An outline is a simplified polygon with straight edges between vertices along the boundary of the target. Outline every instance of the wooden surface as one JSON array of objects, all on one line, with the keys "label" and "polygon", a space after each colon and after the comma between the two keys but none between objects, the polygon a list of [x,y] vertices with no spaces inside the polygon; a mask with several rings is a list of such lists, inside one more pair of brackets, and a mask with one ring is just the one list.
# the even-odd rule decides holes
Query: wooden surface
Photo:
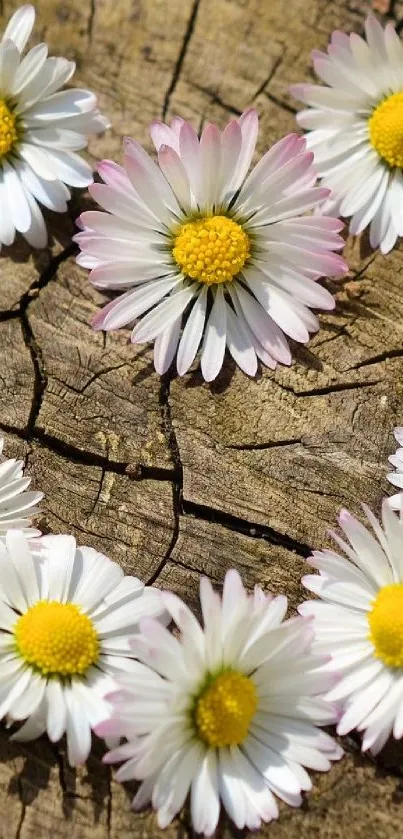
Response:
[{"label": "wooden surface", "polygon": [[[195,605],[199,573],[206,572],[219,584],[227,568],[236,565],[250,587],[256,582],[289,595],[292,609],[303,595],[298,583],[311,547],[322,547],[342,505],[357,511],[359,498],[378,508],[386,483],[387,456],[393,449],[392,427],[403,420],[403,270],[400,249],[385,257],[371,252],[365,239],[346,244],[351,273],[341,283],[328,285],[338,298],[336,312],[321,316],[321,330],[307,347],[294,346],[294,365],[249,380],[228,361],[214,385],[203,384],[197,371],[180,380],[155,375],[150,347],[131,347],[126,331],[106,335],[90,331],[89,320],[105,299],[88,284],[86,272],[76,267],[70,241],[75,215],[90,203],[87,195],[75,194],[68,217],[52,215],[50,249],[34,255],[21,239],[0,255],[0,425],[7,437],[6,454],[24,456],[35,485],[46,493],[41,526],[59,533],[73,530],[80,542],[101,548],[127,570],[179,593]],[[37,39],[47,38],[52,52],[77,60],[76,84],[94,89],[114,128],[90,144],[90,158],[121,158],[121,137],[129,133],[151,149],[147,127],[152,118],[180,114],[200,126],[206,118],[223,123],[253,103],[261,116],[259,151],[294,128],[294,103],[287,94],[289,84],[311,77],[310,50],[325,45],[333,28],[361,31],[368,0],[138,0],[38,0]],[[28,746],[10,745],[4,731],[0,732],[0,839],[122,839],[191,838],[186,813],[161,835],[150,811],[135,816],[130,810],[130,791],[118,785],[102,765],[100,743],[85,768],[74,773],[66,764],[64,746],[52,747],[45,739]],[[399,753],[379,757],[377,764],[360,755],[354,739],[344,740],[348,756],[327,775],[314,775],[314,788],[301,811],[281,806],[281,819],[258,834],[275,839],[359,839],[390,839],[401,835],[403,796]],[[398,22],[403,19],[403,2],[373,4]],[[224,820],[218,835],[240,837]],[[7,1],[0,4],[5,20],[14,7]]]}]

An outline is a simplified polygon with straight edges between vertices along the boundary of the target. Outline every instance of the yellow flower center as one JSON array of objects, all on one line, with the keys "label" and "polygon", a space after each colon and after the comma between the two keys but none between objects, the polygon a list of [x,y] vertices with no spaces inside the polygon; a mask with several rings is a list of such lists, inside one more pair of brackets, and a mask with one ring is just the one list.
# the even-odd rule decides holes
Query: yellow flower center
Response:
[{"label": "yellow flower center", "polygon": [[403,168],[403,91],[392,95],[387,98],[377,106],[369,120],[369,132],[372,145],[381,157],[392,167]]},{"label": "yellow flower center", "polygon": [[257,707],[257,695],[255,686],[249,678],[235,671],[227,671],[216,677],[203,691],[197,700],[194,717],[198,733],[201,739],[211,747],[215,748],[239,744],[244,741],[248,733],[249,726]]},{"label": "yellow flower center", "polygon": [[0,159],[8,154],[18,140],[18,136],[16,126],[16,117],[9,108],[4,100],[0,98]]},{"label": "yellow flower center", "polygon": [[97,661],[99,654],[99,640],[92,622],[75,604],[69,603],[65,604],[55,601],[39,601],[18,619],[14,627],[15,640],[18,652],[26,662],[45,676],[65,676],[82,675],[89,667]]},{"label": "yellow flower center", "polygon": [[218,215],[199,219],[183,224],[175,237],[172,253],[175,261],[185,275],[195,280],[211,285],[232,281],[234,277],[241,271],[250,255],[250,238],[239,224],[227,217]]},{"label": "yellow flower center", "polygon": [[368,620],[370,628],[370,639],[374,645],[376,657],[381,659],[387,666],[398,668],[403,667],[403,584],[397,583],[383,587],[379,592],[368,615]]}]

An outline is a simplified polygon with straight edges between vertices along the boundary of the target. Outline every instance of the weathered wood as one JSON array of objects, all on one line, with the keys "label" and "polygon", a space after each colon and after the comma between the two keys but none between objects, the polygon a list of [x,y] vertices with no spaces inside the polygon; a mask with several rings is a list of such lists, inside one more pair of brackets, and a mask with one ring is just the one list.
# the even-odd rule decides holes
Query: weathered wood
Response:
[{"label": "weathered wood", "polygon": [[[100,547],[129,571],[177,592],[197,609],[198,576],[206,572],[219,585],[227,568],[236,565],[250,588],[256,582],[289,596],[291,613],[303,595],[299,583],[310,547],[322,547],[342,505],[358,509],[360,498],[377,508],[385,489],[386,459],[393,449],[392,426],[403,421],[403,281],[400,248],[386,258],[371,252],[366,240],[346,243],[351,272],[343,282],[329,285],[339,301],[335,312],[321,316],[321,330],[306,348],[294,346],[293,367],[263,372],[252,382],[228,362],[214,385],[203,384],[197,370],[182,379],[158,378],[153,369],[151,348],[132,348],[125,330],[105,337],[92,331],[88,322],[105,299],[88,284],[86,272],[76,267],[70,242],[75,215],[91,203],[87,195],[75,194],[68,217],[50,217],[51,243],[46,252],[33,254],[21,239],[1,254],[0,349],[0,427],[6,434],[8,455],[24,456],[35,485],[46,493],[40,525],[47,531],[73,531],[80,543]],[[94,88],[114,128],[90,143],[89,156],[121,159],[121,138],[131,133],[150,150],[148,124],[152,118],[179,113],[199,126],[207,119],[223,122],[253,102],[261,115],[260,151],[294,127],[295,104],[287,92],[291,83],[310,77],[310,50],[325,45],[332,28],[360,31],[370,5],[403,21],[403,2],[384,4],[360,0],[210,0],[90,0],[63,2],[38,0],[37,40],[46,37],[53,52],[77,60],[76,84]],[[130,791],[115,783],[101,761],[102,747],[99,742],[86,767],[73,772],[67,765],[63,744],[52,747],[44,738],[31,745],[10,745],[5,729],[0,731],[0,839],[60,839],[192,837],[186,812],[162,835],[150,810],[135,816],[130,809]],[[314,788],[301,811],[281,806],[281,820],[258,834],[280,839],[303,837],[393,839],[401,829],[400,753],[374,761],[359,755],[355,741],[345,738],[347,757],[326,776],[314,775]],[[223,837],[238,835],[224,820],[218,834]],[[14,6],[5,1],[1,25]]]}]

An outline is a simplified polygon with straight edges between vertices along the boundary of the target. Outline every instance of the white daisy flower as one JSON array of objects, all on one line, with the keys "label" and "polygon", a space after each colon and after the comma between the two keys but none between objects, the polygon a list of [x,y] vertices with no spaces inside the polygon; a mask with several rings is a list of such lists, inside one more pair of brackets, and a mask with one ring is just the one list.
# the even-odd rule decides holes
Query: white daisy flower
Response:
[{"label": "white daisy flower", "polygon": [[39,559],[32,554],[27,540],[20,531],[8,531],[5,544],[0,544],[1,582],[0,593],[0,718],[7,717],[8,723],[27,720],[11,738],[22,741],[31,740],[46,732],[52,742],[58,741],[66,731],[69,763],[73,765],[85,762],[91,747],[91,729],[109,713],[109,707],[104,698],[105,692],[112,688],[114,675],[122,670],[130,672],[138,666],[131,653],[127,639],[136,631],[136,624],[143,615],[162,616],[163,608],[160,594],[156,589],[145,588],[137,578],[126,576],[118,565],[90,547],[77,547],[74,537],[65,535],[44,537],[40,540],[42,551]]},{"label": "white daisy flower", "polygon": [[396,472],[388,473],[387,478],[394,486],[399,487],[401,491],[389,498],[388,501],[392,508],[396,510],[401,510],[403,501],[403,427],[396,427],[394,430],[394,436],[399,445],[399,447],[394,455],[392,455],[388,458],[390,463],[396,468]]},{"label": "white daisy flower", "polygon": [[356,236],[370,225],[370,243],[373,248],[380,247],[383,254],[389,252],[403,232],[403,47],[391,22],[384,30],[374,16],[369,15],[365,23],[366,41],[355,33],[348,35],[338,31],[333,32],[327,53],[315,51],[313,57],[315,72],[327,85],[303,84],[293,85],[291,92],[310,107],[297,115],[298,124],[309,130],[307,145],[315,154],[315,163],[323,184],[332,190],[331,199],[323,205],[322,211],[351,217],[350,232]]},{"label": "white daisy flower", "polygon": [[39,512],[37,505],[43,498],[43,492],[27,491],[32,479],[23,475],[23,461],[1,458],[5,439],[0,434],[0,541],[4,538],[7,530],[15,528],[23,530],[26,536],[34,537],[40,535],[39,531],[30,526],[32,517]]},{"label": "white daisy flower", "polygon": [[131,337],[133,343],[155,340],[154,357],[156,372],[164,373],[175,356],[179,376],[188,371],[201,345],[201,370],[206,381],[214,380],[222,367],[226,346],[240,368],[252,376],[256,374],[258,357],[268,367],[291,363],[291,353],[285,335],[304,344],[320,324],[310,308],[332,309],[335,303],[330,293],[316,282],[320,276],[340,276],[348,268],[341,257],[331,252],[343,248],[340,221],[303,215],[328,197],[328,189],[315,187],[316,175],[312,165],[313,155],[305,150],[305,140],[292,134],[277,143],[247,175],[257,139],[258,118],[254,109],[229,122],[222,133],[214,124],[206,124],[200,139],[190,124],[176,117],[170,127],[158,121],[151,125],[151,135],[158,153],[158,166],[135,140],[125,139],[124,168],[105,160],[97,168],[105,183],[91,186],[91,194],[106,212],[83,212],[79,225],[84,229],[75,238],[82,250],[78,263],[91,270],[91,282],[100,289],[126,290],[124,294],[108,304],[92,323],[96,329],[111,330],[136,322]]},{"label": "white daisy flower", "polygon": [[87,135],[104,131],[110,124],[96,108],[96,98],[91,92],[81,89],[59,90],[74,74],[75,63],[62,58],[47,58],[48,49],[46,44],[38,44],[23,57],[25,47],[34,25],[35,11],[32,5],[24,5],[11,17],[0,43],[0,245],[10,245],[14,240],[16,231],[20,232],[33,247],[45,247],[47,240],[46,226],[39,204],[56,212],[65,212],[70,195],[69,187],[85,187],[93,181],[92,169],[76,152],[87,147]]},{"label": "white daisy flower", "polygon": [[191,815],[194,831],[210,835],[215,831],[221,803],[238,828],[258,829],[262,821],[268,822],[279,816],[275,795],[294,807],[301,804],[301,792],[311,789],[311,780],[303,767],[327,772],[331,761],[341,758],[342,751],[332,738],[315,727],[334,720],[332,708],[317,696],[330,684],[330,675],[317,673],[323,657],[313,657],[310,651],[312,630],[309,623],[297,618],[284,621],[287,605],[286,596],[265,596],[258,586],[252,596],[247,595],[237,572],[233,570],[226,574],[222,598],[214,592],[209,581],[202,577],[200,591],[204,630],[182,600],[170,593],[163,594],[164,603],[181,633],[177,639],[154,620],[146,619],[140,623],[141,634],[132,642],[133,652],[143,663],[136,674],[122,674],[117,680],[120,690],[107,697],[113,707],[112,718],[96,728],[102,736],[124,737],[128,740],[105,757],[106,762],[126,761],[116,774],[118,780],[143,780],[132,805],[138,810],[151,800],[158,813],[159,827],[166,827],[182,807],[190,790]]},{"label": "white daisy flower", "polygon": [[325,699],[343,703],[343,712],[336,731],[342,736],[355,728],[363,733],[362,748],[377,753],[384,745],[392,732],[396,739],[401,739],[403,731],[403,519],[395,514],[385,499],[382,509],[383,529],[369,509],[365,510],[376,536],[346,511],[342,511],[339,521],[348,543],[336,534],[332,534],[347,558],[329,550],[315,552],[309,562],[320,574],[303,578],[304,585],[321,599],[304,603],[299,608],[301,615],[314,617],[313,628],[315,632],[314,653],[332,655],[329,663],[323,667],[323,672],[341,674],[340,681],[326,694]]}]

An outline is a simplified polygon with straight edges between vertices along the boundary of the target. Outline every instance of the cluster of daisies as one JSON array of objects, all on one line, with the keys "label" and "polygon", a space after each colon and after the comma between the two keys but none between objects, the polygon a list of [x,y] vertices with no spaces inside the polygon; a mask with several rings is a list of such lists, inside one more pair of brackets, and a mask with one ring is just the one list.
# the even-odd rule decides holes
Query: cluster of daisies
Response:
[{"label": "cluster of daisies", "polygon": [[[307,770],[327,771],[343,749],[322,727],[335,723],[338,736],[356,729],[362,734],[362,748],[377,753],[390,736],[403,737],[403,428],[394,430],[400,447],[390,460],[396,470],[387,477],[401,492],[383,502],[381,525],[368,508],[366,526],[343,510],[339,522],[344,535],[332,534],[340,550],[315,551],[309,561],[317,573],[304,577],[303,585],[317,597],[300,605],[298,616],[287,618],[287,597],[267,595],[258,585],[248,594],[236,570],[227,571],[220,595],[205,577],[200,582],[201,623],[176,595],[147,586],[93,548],[78,546],[72,535],[43,536],[30,525],[43,495],[30,491],[21,461],[0,461],[0,715],[16,740],[30,740],[46,733],[53,743],[66,736],[68,759],[73,766],[87,761],[94,732],[107,742],[106,763],[120,763],[116,778],[140,782],[132,805],[137,809],[152,801],[161,828],[169,824],[189,797],[194,831],[213,835],[223,806],[237,827],[254,829],[278,816],[278,799],[297,807],[312,784]],[[292,134],[278,141],[251,170],[259,121],[252,108],[222,129],[208,122],[199,137],[189,123],[177,117],[168,125],[156,120],[150,128],[157,161],[133,139],[125,139],[123,166],[106,159],[97,166],[102,182],[93,183],[93,171],[78,153],[86,147],[89,136],[109,128],[92,92],[65,86],[74,73],[74,62],[49,56],[45,43],[24,52],[36,18],[33,6],[23,6],[13,15],[0,42],[0,245],[10,245],[19,231],[33,247],[45,247],[48,237],[41,207],[64,213],[72,187],[87,187],[102,209],[86,211],[78,221],[79,265],[89,270],[95,287],[119,292],[93,320],[94,329],[109,330],[130,326],[132,343],[153,341],[155,368],[162,375],[175,362],[179,376],[186,373],[199,355],[203,378],[210,382],[219,374],[227,350],[244,373],[255,376],[259,361],[270,368],[292,362],[288,339],[305,343],[320,324],[312,309],[332,309],[335,299],[318,280],[339,277],[346,272],[339,216],[351,217],[350,230],[355,235],[369,227],[370,243],[386,254],[403,233],[403,46],[391,24],[384,29],[372,16],[366,20],[366,38],[334,32],[327,52],[314,54],[314,68],[324,85],[297,85],[292,92],[308,106],[297,118],[307,137]]]},{"label": "cluster of daisies", "polygon": [[22,6],[12,17],[0,42],[0,244],[10,245],[19,230],[32,246],[44,247],[48,238],[40,205],[57,212],[65,212],[70,195],[69,187],[86,187],[102,209],[84,212],[78,220],[79,265],[90,270],[91,282],[98,288],[119,292],[92,321],[95,329],[107,331],[130,326],[132,343],[153,341],[155,369],[163,375],[175,361],[178,374],[185,375],[199,354],[202,375],[207,382],[218,377],[227,351],[246,374],[255,376],[259,362],[271,368],[292,363],[288,339],[305,343],[320,324],[312,309],[333,309],[335,300],[319,279],[341,277],[349,268],[337,252],[344,247],[339,216],[351,216],[350,231],[356,235],[369,226],[371,244],[387,254],[403,231],[403,47],[391,23],[384,30],[372,15],[366,20],[366,38],[334,32],[327,53],[314,52],[314,68],[325,85],[297,84],[292,93],[309,106],[298,114],[298,123],[309,131],[305,138],[293,133],[278,141],[250,171],[258,133],[258,116],[252,108],[228,123],[222,132],[215,124],[206,123],[199,138],[191,124],[176,116],[169,125],[157,120],[150,126],[157,157],[155,161],[133,138],[124,140],[123,166],[106,159],[97,166],[102,183],[93,183],[93,171],[77,152],[85,148],[89,135],[106,130],[110,122],[98,111],[96,97],[88,90],[64,87],[75,70],[74,62],[47,56],[47,46],[41,43],[23,54],[36,17],[32,6]]},{"label": "cluster of daisies", "polygon": [[[362,733],[362,749],[377,753],[391,736],[403,738],[403,492],[383,501],[382,526],[366,507],[367,527],[344,510],[338,520],[344,535],[332,534],[342,554],[331,550],[315,551],[308,561],[318,573],[303,577],[303,585],[317,597],[300,604],[298,616],[287,618],[287,597],[267,595],[258,585],[249,595],[236,570],[227,571],[220,596],[204,576],[200,583],[201,624],[185,603],[172,593],[147,586],[91,547],[79,547],[70,535],[42,536],[29,525],[42,494],[26,491],[30,480],[23,477],[21,461],[5,460],[0,464],[0,716],[13,731],[12,740],[27,741],[46,733],[53,743],[66,735],[68,759],[73,766],[87,761],[94,731],[107,742],[106,764],[120,762],[116,780],[140,782],[132,805],[137,810],[152,801],[161,828],[167,826],[189,798],[193,830],[210,837],[215,831],[222,805],[237,827],[253,829],[278,817],[278,798],[296,808],[313,785],[307,770],[326,771],[343,755],[342,747],[320,727],[336,724],[338,736],[356,729]],[[403,487],[403,447],[390,459],[398,470],[387,477]],[[403,428],[394,430],[397,441],[403,443]]]}]

